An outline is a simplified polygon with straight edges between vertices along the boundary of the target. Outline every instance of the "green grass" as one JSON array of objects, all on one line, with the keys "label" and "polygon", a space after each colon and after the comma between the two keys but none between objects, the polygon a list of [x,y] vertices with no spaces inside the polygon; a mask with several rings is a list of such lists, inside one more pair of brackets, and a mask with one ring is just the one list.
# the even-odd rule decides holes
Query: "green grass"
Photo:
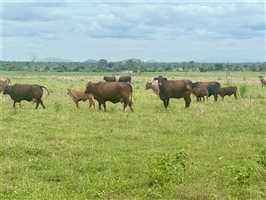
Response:
[{"label": "green grass", "polygon": [[[265,199],[266,161],[265,155],[266,149],[265,131],[266,123],[265,113],[266,109],[266,89],[261,87],[256,73],[232,73],[232,85],[245,88],[245,94],[236,101],[233,97],[225,97],[224,101],[213,102],[213,96],[206,102],[199,103],[193,98],[190,108],[185,109],[183,100],[170,100],[170,107],[165,110],[161,101],[152,92],[144,90],[146,81],[150,80],[160,73],[145,73],[141,77],[133,76],[133,99],[135,112],[131,113],[128,108],[122,113],[122,105],[107,103],[107,113],[96,109],[89,109],[89,102],[80,103],[80,109],[76,110],[74,102],[67,96],[67,87],[84,90],[86,82],[100,80],[103,74],[65,73],[38,73],[2,72],[1,76],[11,77],[12,83],[36,83],[46,86],[50,91],[50,96],[43,98],[47,110],[40,108],[35,111],[33,103],[22,102],[22,108],[12,109],[12,102],[9,96],[1,96],[1,103],[0,184],[0,199]],[[224,85],[228,82],[225,73],[182,73],[161,73],[174,78],[184,78],[194,80],[216,80]]]}]

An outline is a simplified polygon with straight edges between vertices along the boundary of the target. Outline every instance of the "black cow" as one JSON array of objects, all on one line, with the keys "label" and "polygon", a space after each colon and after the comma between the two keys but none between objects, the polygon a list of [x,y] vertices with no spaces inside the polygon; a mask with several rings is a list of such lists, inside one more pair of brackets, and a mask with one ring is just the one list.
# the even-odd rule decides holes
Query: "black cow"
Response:
[{"label": "black cow", "polygon": [[120,78],[119,76],[118,82],[126,82],[131,83],[131,76],[121,76]]},{"label": "black cow", "polygon": [[154,78],[154,80],[158,80],[159,90],[160,88],[159,95],[160,98],[163,102],[166,109],[168,107],[170,98],[175,98],[179,99],[180,98],[184,98],[185,102],[185,107],[188,108],[190,104],[191,100],[191,96],[190,98],[191,92],[191,88],[192,82],[189,80],[168,80],[162,76],[158,76],[157,78]]},{"label": "black cow", "polygon": [[198,82],[192,83],[192,89],[197,88],[206,88],[208,91],[208,96],[212,96],[212,95],[214,96],[214,100],[217,101],[218,95],[218,90],[219,90],[221,86],[220,83],[212,81],[213,82]]},{"label": "black cow", "polygon": [[116,77],[114,76],[111,77],[105,76],[104,75],[103,80],[105,80],[107,82],[116,82]]},{"label": "black cow", "polygon": [[43,91],[43,87],[46,91],[47,89],[48,95],[47,95],[48,97],[49,93],[48,89],[44,86],[27,84],[13,84],[15,85],[5,87],[3,93],[5,96],[6,94],[10,95],[10,96],[14,102],[13,104],[13,108],[15,108],[15,105],[18,101],[19,103],[23,100],[30,101],[34,101],[36,102],[36,106],[35,109],[37,109],[40,103],[45,110],[45,107],[42,101]]}]

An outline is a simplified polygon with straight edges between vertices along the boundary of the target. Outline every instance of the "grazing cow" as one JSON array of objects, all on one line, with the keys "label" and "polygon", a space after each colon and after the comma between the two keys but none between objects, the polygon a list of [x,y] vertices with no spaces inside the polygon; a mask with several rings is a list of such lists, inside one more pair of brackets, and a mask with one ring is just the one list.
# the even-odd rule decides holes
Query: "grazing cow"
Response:
[{"label": "grazing cow", "polygon": [[119,76],[118,82],[126,82],[131,83],[131,76],[121,76],[120,78]]},{"label": "grazing cow", "polygon": [[196,96],[197,100],[197,101],[201,101],[201,99],[202,97],[204,102],[205,100],[205,95],[208,101],[208,96],[209,94],[207,89],[205,88],[193,88],[192,91],[192,93]]},{"label": "grazing cow", "polygon": [[91,109],[92,104],[95,109],[95,104],[93,100],[93,95],[91,94],[86,94],[82,91],[72,90],[74,89],[68,89],[68,93],[67,93],[71,98],[72,96],[72,98],[75,103],[77,108],[79,108],[79,101],[83,101],[84,102],[88,100],[89,100],[89,106]]},{"label": "grazing cow", "polygon": [[0,77],[0,94],[4,89],[5,87],[10,85],[11,83],[10,79],[6,78],[4,78]]},{"label": "grazing cow", "polygon": [[237,98],[237,87],[233,86],[229,87],[223,87],[218,90],[218,93],[221,97],[223,101],[224,99],[224,98],[226,95],[231,96],[233,94],[236,100]]},{"label": "grazing cow", "polygon": [[168,80],[162,76],[158,76],[157,78],[154,78],[154,80],[158,80],[159,90],[159,97],[163,102],[166,109],[168,107],[170,98],[175,98],[179,99],[180,98],[184,98],[185,102],[185,107],[188,108],[190,104],[191,100],[190,96],[191,92],[192,82],[189,80]]},{"label": "grazing cow", "polygon": [[10,95],[10,96],[14,102],[13,104],[13,108],[15,108],[15,105],[18,101],[19,103],[23,100],[36,102],[36,106],[35,109],[37,109],[40,103],[45,110],[45,107],[42,101],[43,92],[43,88],[48,91],[47,97],[49,94],[49,93],[48,89],[44,86],[37,85],[23,84],[13,84],[15,85],[5,87],[4,90],[3,94],[5,95],[6,94]]},{"label": "grazing cow", "polygon": [[128,104],[129,106],[131,111],[133,112],[132,103],[132,96],[133,90],[131,85],[127,83],[121,82],[102,82],[94,83],[90,82],[86,85],[86,89],[84,93],[88,94],[89,93],[93,94],[94,98],[98,101],[99,107],[100,110],[102,104],[106,112],[106,101],[111,101],[112,103],[116,103],[120,102],[125,104],[123,109],[124,111]]},{"label": "grazing cow", "polygon": [[218,90],[219,90],[221,86],[220,83],[212,81],[213,82],[198,82],[192,83],[192,89],[197,88],[206,88],[208,91],[208,96],[212,96],[212,95],[214,96],[214,100],[217,101],[218,95]]},{"label": "grazing cow", "polygon": [[159,96],[159,90],[158,81],[153,81],[151,82],[147,82],[146,85],[146,89],[145,87],[146,90],[151,89],[152,89],[153,92],[158,96]]},{"label": "grazing cow", "polygon": [[266,77],[264,76],[258,76],[261,82],[262,86],[263,88],[263,86],[266,87]]},{"label": "grazing cow", "polygon": [[105,76],[104,75],[103,80],[105,80],[107,82],[116,82],[116,77],[114,76],[111,77]]}]

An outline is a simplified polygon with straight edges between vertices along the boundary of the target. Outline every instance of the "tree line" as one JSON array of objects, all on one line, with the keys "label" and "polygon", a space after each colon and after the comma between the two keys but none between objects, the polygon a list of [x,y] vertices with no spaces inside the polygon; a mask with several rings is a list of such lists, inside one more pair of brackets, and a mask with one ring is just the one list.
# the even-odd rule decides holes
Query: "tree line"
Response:
[{"label": "tree line", "polygon": [[16,61],[1,61],[0,71],[21,71],[58,72],[119,72],[123,71],[142,72],[150,72],[173,71],[185,71],[183,72],[194,71],[206,72],[211,71],[241,71],[266,72],[266,63],[264,62],[223,63],[207,63],[190,61],[186,62],[143,62],[139,60],[135,59],[130,59],[125,61],[115,62],[109,62],[105,59],[100,59],[97,63],[81,62],[54,62]]}]

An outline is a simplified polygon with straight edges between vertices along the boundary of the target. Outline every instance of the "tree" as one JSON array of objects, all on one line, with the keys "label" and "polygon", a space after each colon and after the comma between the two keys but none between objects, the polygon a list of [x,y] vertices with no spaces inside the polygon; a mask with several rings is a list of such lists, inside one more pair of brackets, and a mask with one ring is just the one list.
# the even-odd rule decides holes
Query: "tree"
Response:
[{"label": "tree", "polygon": [[109,62],[105,59],[100,59],[98,62],[98,70],[101,71],[105,71],[107,67],[108,63]]}]

